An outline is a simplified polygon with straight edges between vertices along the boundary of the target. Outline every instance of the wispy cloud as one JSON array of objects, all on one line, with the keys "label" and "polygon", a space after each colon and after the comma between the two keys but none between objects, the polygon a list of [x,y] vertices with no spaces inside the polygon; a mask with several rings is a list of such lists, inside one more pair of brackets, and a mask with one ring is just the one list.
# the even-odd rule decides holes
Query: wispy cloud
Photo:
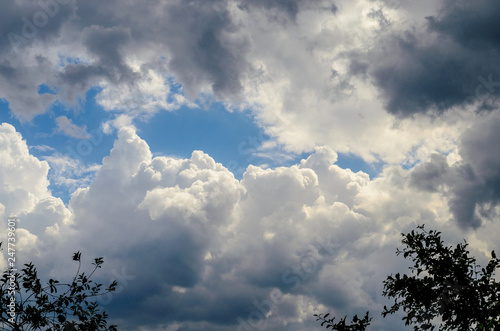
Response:
[{"label": "wispy cloud", "polygon": [[84,165],[79,159],[73,159],[69,156],[56,153],[52,155],[43,157],[43,159],[49,163],[50,167],[49,178],[52,184],[65,191],[71,193],[75,191],[76,189],[89,186],[95,178],[95,173],[100,169],[100,165],[95,164],[91,165]]},{"label": "wispy cloud", "polygon": [[71,119],[70,119],[65,116],[61,116],[56,118],[56,122],[57,126],[56,131],[64,134],[71,137],[79,139],[86,139],[90,137],[90,135],[86,132],[86,128],[84,127],[80,127],[73,123]]}]

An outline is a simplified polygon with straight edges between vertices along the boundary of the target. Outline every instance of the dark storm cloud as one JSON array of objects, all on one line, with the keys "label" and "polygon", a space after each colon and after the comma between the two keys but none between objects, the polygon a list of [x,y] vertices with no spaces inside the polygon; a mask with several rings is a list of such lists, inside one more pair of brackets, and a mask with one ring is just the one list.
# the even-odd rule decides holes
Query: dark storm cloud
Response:
[{"label": "dark storm cloud", "polygon": [[[492,58],[487,58],[482,61],[477,57],[486,54],[478,54],[473,50],[468,50],[448,40],[441,40],[433,41],[430,45],[422,44],[412,33],[408,33],[404,36],[399,36],[390,41],[388,49],[396,53],[392,56],[387,54],[387,60],[381,60],[375,67],[372,72],[376,85],[384,91],[387,110],[394,114],[404,117],[417,113],[431,111],[443,112],[451,107],[465,105],[475,100],[484,101],[482,97],[491,91],[480,91],[477,86],[483,86],[478,77],[485,77],[496,72],[500,73],[495,67],[496,60]],[[500,89],[496,89],[492,92],[497,95]]]},{"label": "dark storm cloud", "polygon": [[[261,302],[265,298],[269,297],[269,291],[257,289],[240,283],[218,280],[209,280],[209,287],[201,285],[184,293],[176,292],[165,286],[162,279],[154,279],[146,277],[147,282],[129,292],[126,299],[110,306],[106,311],[112,316],[125,318],[120,325],[141,326],[154,326],[162,323],[183,322],[196,322],[203,321],[214,324],[212,329],[220,330],[225,325],[230,325],[233,331],[238,322],[238,317],[245,317],[257,309],[252,302],[252,298]],[[134,314],[130,315],[133,310]]]},{"label": "dark storm cloud", "polygon": [[487,50],[498,49],[500,46],[500,4],[496,1],[489,1],[485,0],[477,1],[455,1],[445,0],[442,8],[438,16],[428,18],[429,22],[429,26],[432,30],[451,37],[458,43],[468,48],[476,49],[477,48]]},{"label": "dark storm cloud", "polygon": [[[10,2],[2,7],[0,26],[2,32],[0,58],[2,77],[12,79],[11,83],[26,86],[24,94],[33,94],[32,99],[47,99],[47,96],[37,96],[38,84],[47,83],[59,90],[58,98],[74,103],[92,85],[104,81],[110,85],[123,84],[134,85],[139,78],[128,65],[126,60],[130,52],[156,52],[159,59],[163,56],[168,59],[169,68],[191,97],[195,98],[208,85],[216,96],[222,98],[239,96],[242,86],[241,80],[250,67],[245,57],[251,48],[251,43],[241,27],[234,23],[228,9],[228,2],[220,0],[208,1],[151,1],[128,3],[116,1],[65,1],[64,6],[53,0],[45,0],[39,4]],[[58,68],[56,63],[49,63],[50,74],[38,72],[29,74],[33,77],[40,76],[40,80],[30,84],[19,82],[13,73],[25,67],[32,53],[23,51],[20,58],[13,50],[32,50],[32,47],[57,49],[69,43],[88,51],[90,59],[85,62],[70,60]],[[20,99],[21,95],[8,92],[7,86],[0,97],[6,98],[15,114],[23,116],[28,113],[37,114],[42,113],[50,103],[38,101],[32,103],[36,109],[27,110]],[[289,14],[296,14],[298,9],[290,3]],[[12,32],[16,34],[15,42],[11,42],[8,36]],[[63,22],[67,28],[61,31]],[[143,59],[148,62],[156,59]],[[48,21],[43,23],[40,17]],[[281,8],[284,4],[276,4]]]},{"label": "dark storm cloud", "polygon": [[445,176],[449,173],[449,167],[445,157],[439,154],[431,154],[431,160],[416,167],[413,171],[410,178],[410,184],[422,190],[430,192],[434,192],[438,191],[439,187],[444,184],[446,180]]},{"label": "dark storm cloud", "polygon": [[479,213],[489,213],[500,201],[500,146],[499,142],[500,124],[500,116],[496,115],[491,118],[483,119],[469,130],[465,132],[462,138],[460,152],[463,158],[470,166],[474,175],[472,179],[474,183],[470,190],[464,190],[466,194],[471,201],[475,201]]},{"label": "dark storm cloud", "polygon": [[305,1],[295,0],[268,0],[270,1],[262,0],[257,0],[253,1],[252,0],[248,1],[239,1],[240,7],[245,9],[254,8],[262,8],[268,10],[276,10],[284,13],[291,18],[295,19],[299,11],[300,3]]},{"label": "dark storm cloud", "polygon": [[[442,112],[454,106],[461,106],[479,101],[478,111],[485,110],[497,112],[498,107],[497,99],[500,92],[500,3],[493,1],[450,1],[446,0],[437,16],[427,18],[428,30],[437,36],[431,41],[419,40],[415,34],[407,32],[405,36],[397,36],[389,43],[391,51],[396,51],[401,62],[393,64],[375,65],[372,73],[377,85],[384,91],[388,111],[403,117],[431,110]],[[464,228],[471,227],[475,228],[481,226],[481,216],[489,216],[500,201],[500,149],[499,145],[500,119],[497,115],[488,114],[463,133],[459,145],[459,150],[462,160],[459,164],[448,166],[443,156],[434,155],[429,162],[416,167],[411,176],[411,184],[423,190],[432,192],[440,191],[449,197],[449,208],[458,224]]]},{"label": "dark storm cloud", "polygon": [[[241,89],[241,79],[248,66],[245,56],[250,48],[249,40],[240,35],[240,28],[233,23],[225,1],[172,1],[162,4],[157,1],[149,1],[144,3],[123,5],[118,3],[95,6],[85,3],[77,12],[83,19],[79,23],[83,29],[83,23],[101,25],[101,31],[93,31],[84,42],[91,52],[99,56],[101,63],[107,61],[105,67],[109,67],[114,61],[116,70],[126,77],[131,78],[129,70],[121,61],[120,54],[113,51],[113,43],[128,45],[128,49],[154,47],[161,55],[168,56],[169,67],[186,89],[194,98],[204,84],[209,84],[216,95],[220,97],[228,97],[238,94]],[[129,29],[129,39],[123,32],[123,27]]]},{"label": "dark storm cloud", "polygon": [[53,77],[52,65],[45,56],[35,52],[27,62],[26,55],[32,47],[42,43],[49,43],[59,36],[62,26],[72,15],[72,5],[67,1],[45,0],[40,2],[16,1],[6,1],[2,3],[0,13],[0,98],[4,98],[8,102],[11,109],[17,114],[22,114],[23,118],[28,119],[47,110],[50,104],[55,101],[55,96],[47,94],[38,95],[38,86]]},{"label": "dark storm cloud", "polygon": [[259,10],[270,18],[284,23],[290,20],[294,21],[301,10],[307,8],[319,8],[322,10],[327,10],[333,13],[337,13],[337,7],[333,1],[325,5],[323,1],[313,0],[314,1],[308,0],[237,0],[238,5],[241,9],[248,10]]},{"label": "dark storm cloud", "polygon": [[480,120],[462,135],[459,148],[462,159],[460,163],[450,166],[446,162],[445,157],[436,154],[432,156],[430,161],[415,168],[410,177],[410,182],[413,186],[429,192],[436,192],[440,191],[449,196],[449,207],[459,225],[464,228],[471,227],[475,228],[481,225],[481,217],[492,213],[494,207],[500,203],[500,146],[497,141],[500,130],[500,116],[492,115]]},{"label": "dark storm cloud", "polygon": [[23,109],[23,117],[28,119],[45,111],[50,104],[55,101],[55,96],[51,94],[38,95],[38,86],[46,79],[51,77],[50,64],[45,57],[37,54],[30,66],[23,66],[21,61],[5,59],[0,61],[0,98],[4,98],[9,102],[11,109]]},{"label": "dark storm cloud", "polygon": [[226,3],[222,1],[177,1],[165,7],[165,16],[168,24],[161,24],[156,39],[167,46],[171,55],[169,66],[189,92],[193,94],[197,93],[199,88],[203,84],[210,84],[214,93],[218,96],[233,96],[241,90],[241,81],[242,75],[249,66],[245,57],[250,48],[250,42],[244,35],[240,35],[241,29],[232,22],[226,7]]},{"label": "dark storm cloud", "polygon": [[500,37],[500,3],[486,0],[480,1],[447,1],[438,16],[428,17],[427,32],[423,34],[415,31],[407,31],[401,35],[386,37],[368,57],[367,63],[370,63],[370,71],[376,85],[383,91],[387,110],[403,118],[413,114],[433,111],[440,113],[454,106],[463,106],[475,101],[481,101],[480,109],[492,109],[492,103],[500,93],[500,68],[499,64],[500,46],[498,41]]},{"label": "dark storm cloud", "polygon": [[19,52],[23,47],[28,46],[35,40],[48,40],[58,35],[63,23],[69,19],[73,13],[71,1],[63,0],[43,0],[38,2],[18,1],[4,1],[1,6],[0,17],[0,53],[12,51],[13,46]]},{"label": "dark storm cloud", "polygon": [[83,43],[90,53],[95,56],[98,60],[88,64],[84,63],[70,64],[66,65],[59,75],[55,84],[60,86],[61,95],[67,100],[73,100],[87,91],[91,85],[98,83],[98,80],[103,78],[112,83],[124,83],[132,85],[138,77],[125,62],[122,52],[122,48],[130,41],[130,30],[127,28],[117,27],[107,28],[100,26],[93,25],[84,29],[82,33]]},{"label": "dark storm cloud", "polygon": [[99,57],[99,61],[102,65],[109,66],[123,66],[123,58],[120,52],[121,46],[128,42],[130,38],[130,33],[129,29],[116,27],[110,28],[105,28],[94,25],[83,31],[85,45],[89,50],[93,54]]}]

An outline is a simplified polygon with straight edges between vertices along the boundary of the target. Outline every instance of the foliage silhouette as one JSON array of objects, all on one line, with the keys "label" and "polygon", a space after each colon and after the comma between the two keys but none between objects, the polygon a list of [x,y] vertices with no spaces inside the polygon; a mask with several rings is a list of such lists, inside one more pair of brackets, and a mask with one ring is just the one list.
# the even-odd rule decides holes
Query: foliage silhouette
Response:
[{"label": "foliage silhouette", "polygon": [[346,324],[346,320],[347,316],[346,316],[338,322],[334,324],[335,317],[328,319],[329,313],[325,314],[324,316],[321,314],[313,314],[317,317],[317,321],[322,321],[320,325],[327,329],[329,328],[333,330],[342,331],[364,331],[369,324],[372,319],[373,318],[369,318],[369,312],[367,312],[364,318],[360,319],[357,315],[354,315],[350,325]]},{"label": "foliage silhouette", "polygon": [[411,259],[414,264],[411,268],[412,272],[411,276],[397,274],[389,276],[384,282],[384,290],[383,295],[394,299],[394,303],[391,308],[384,307],[383,316],[394,313],[401,308],[407,314],[403,318],[405,325],[414,325],[414,330],[435,330],[435,320],[440,316],[441,322],[438,330],[500,330],[500,283],[495,280],[494,275],[495,270],[500,267],[500,260],[492,250],[491,259],[485,268],[478,266],[474,257],[470,257],[466,242],[451,246],[445,246],[438,231],[426,231],[423,225],[417,227],[418,231],[403,235],[403,243],[407,246],[402,250],[397,249],[396,254]]},{"label": "foliage silhouette", "polygon": [[[500,331],[500,283],[496,281],[494,272],[500,267],[500,261],[493,250],[491,254],[491,258],[485,269],[478,266],[474,257],[469,256],[468,245],[466,241],[455,246],[445,246],[441,238],[441,232],[431,230],[427,232],[422,224],[408,234],[403,234],[402,243],[406,246],[403,250],[397,249],[396,254],[411,259],[414,265],[410,267],[411,275],[390,275],[383,283],[384,287],[383,295],[394,300],[394,304],[388,309],[385,305],[382,314],[383,318],[402,309],[405,314],[403,318],[405,325],[412,325],[414,330],[435,330],[439,323],[438,331],[465,330],[477,330]],[[333,319],[323,322],[322,326],[332,326],[332,330],[351,330],[364,331],[369,324],[370,320],[360,320],[356,317],[348,328],[340,329],[345,323],[345,318],[339,323],[333,325]],[[325,321],[328,314],[320,319]]]},{"label": "foliage silhouette", "polygon": [[[94,273],[103,263],[103,257],[94,259],[94,270],[88,275],[81,271],[81,252],[73,254],[73,260],[79,263],[77,271],[70,284],[65,284],[53,279],[48,280],[47,285],[43,286],[37,274],[37,270],[32,263],[26,264],[20,273],[4,273],[0,281],[0,330],[11,330],[20,331],[29,330],[66,331],[89,330],[105,330],[110,331],[117,330],[115,325],[107,325],[108,315],[98,307],[97,303],[92,299],[116,290],[117,283],[115,279],[106,289],[102,285],[91,280]],[[9,313],[15,310],[15,315]]]}]

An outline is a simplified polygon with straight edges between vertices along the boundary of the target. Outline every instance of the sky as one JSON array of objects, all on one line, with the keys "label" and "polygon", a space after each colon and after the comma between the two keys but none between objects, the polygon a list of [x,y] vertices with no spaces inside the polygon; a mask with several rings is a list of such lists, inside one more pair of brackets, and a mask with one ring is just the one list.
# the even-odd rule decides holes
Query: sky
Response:
[{"label": "sky", "polygon": [[[95,277],[103,282],[118,279],[118,291],[98,301],[120,330],[163,331],[204,330],[321,330],[313,314],[329,312],[339,317],[372,312],[372,330],[401,330],[405,326],[399,314],[381,318],[380,311],[391,302],[382,296],[383,280],[390,274],[408,271],[408,262],[394,254],[402,236],[420,224],[443,232],[446,243],[469,242],[471,253],[483,264],[498,247],[500,212],[500,2],[487,0],[143,0],[17,0],[3,1],[0,16],[0,222],[0,241],[6,241],[8,216],[17,216],[17,263],[33,261],[44,278],[70,279],[76,269],[71,254],[81,250],[84,264],[102,256],[105,263]],[[5,249],[0,268],[7,268]]]}]

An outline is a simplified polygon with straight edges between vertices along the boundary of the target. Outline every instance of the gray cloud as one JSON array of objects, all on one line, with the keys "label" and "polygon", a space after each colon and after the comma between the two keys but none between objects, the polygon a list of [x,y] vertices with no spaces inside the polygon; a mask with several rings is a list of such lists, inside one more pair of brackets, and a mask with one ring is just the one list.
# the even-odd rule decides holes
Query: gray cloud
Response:
[{"label": "gray cloud", "polygon": [[45,57],[38,55],[29,64],[25,63],[21,60],[17,59],[7,60],[9,59],[0,60],[0,98],[5,98],[9,103],[10,108],[16,113],[21,114],[24,119],[29,119],[46,111],[49,106],[57,99],[53,94],[45,94],[39,95],[38,92],[39,85],[43,83],[52,76],[50,64]]},{"label": "gray cloud", "polygon": [[320,8],[323,10],[328,10],[335,14],[338,9],[333,1],[313,0],[315,1],[306,0],[237,0],[239,7],[246,10],[259,10],[270,18],[284,23],[288,21],[294,22],[299,12],[305,8]]},{"label": "gray cloud", "polygon": [[35,3],[23,1],[10,1],[2,4],[2,10],[0,14],[0,98],[5,98],[13,112],[24,119],[29,119],[46,111],[57,98],[53,95],[48,94],[38,95],[38,85],[48,82],[54,75],[52,65],[48,58],[41,53],[32,50],[42,44],[49,43],[58,38],[63,24],[72,16],[72,8],[71,4],[61,4],[55,1],[46,0]]},{"label": "gray cloud", "polygon": [[114,27],[106,28],[101,26],[93,25],[84,29],[82,33],[83,44],[87,49],[91,55],[95,56],[98,60],[90,63],[70,63],[66,65],[58,75],[53,84],[59,87],[60,97],[67,101],[73,101],[77,98],[82,96],[92,85],[99,83],[101,79],[105,79],[113,84],[118,84],[123,83],[133,86],[135,82],[139,77],[125,62],[122,49],[130,40],[130,29],[121,27]]},{"label": "gray cloud", "polygon": [[38,2],[18,1],[10,1],[2,4],[2,10],[0,14],[0,54],[12,52],[14,47],[16,51],[22,52],[36,41],[49,41],[59,36],[62,25],[73,15],[73,8],[72,1],[60,0],[43,0]]},{"label": "gray cloud", "polygon": [[436,31],[452,38],[458,43],[469,49],[476,49],[482,51],[498,51],[500,44],[500,37],[499,33],[500,29],[500,3],[493,1],[459,1],[445,0],[438,16],[428,18],[429,22],[429,26],[432,31]]},{"label": "gray cloud", "polygon": [[446,159],[447,158],[440,154],[432,154],[429,161],[418,166],[413,170],[410,179],[410,184],[422,190],[430,192],[437,192],[443,184],[444,185],[447,181],[446,175],[447,176],[450,169]]},{"label": "gray cloud", "polygon": [[163,9],[168,22],[167,26],[162,23],[161,28],[165,29],[155,37],[166,45],[171,55],[169,66],[186,88],[192,94],[196,94],[198,89],[204,84],[210,84],[214,93],[220,97],[231,97],[240,92],[242,74],[250,67],[245,57],[251,46],[250,42],[244,34],[240,34],[241,28],[233,22],[227,11],[225,2],[221,1],[200,2],[196,1],[176,1]]},{"label": "gray cloud", "polygon": [[[499,21],[500,3],[490,1],[445,1],[437,16],[427,18],[429,31],[436,34],[437,38],[426,44],[419,40],[412,34],[399,38],[394,48],[406,55],[400,66],[393,68],[386,66],[377,68],[373,73],[378,84],[386,94],[388,111],[401,116],[408,116],[415,113],[434,110],[440,113],[454,106],[462,106],[478,101],[478,111],[490,110],[493,114],[484,114],[474,123],[470,129],[462,133],[459,145],[459,151],[462,161],[458,164],[448,166],[444,158],[436,155],[428,162],[416,168],[411,177],[413,185],[427,191],[440,191],[449,196],[449,208],[458,224],[464,228],[478,228],[482,223],[482,219],[490,218],[500,200],[500,162],[498,142],[500,123],[497,100],[500,90],[500,69],[498,58],[500,54],[499,37],[500,25]],[[449,188],[443,191],[443,187]]]},{"label": "gray cloud", "polygon": [[[488,212],[500,202],[500,146],[498,143],[498,138],[500,130],[500,116],[496,114],[494,115],[485,117],[472,126],[472,128],[465,132],[462,137],[460,147],[460,152],[464,160],[470,167],[471,171],[465,171],[465,179],[470,179],[464,187],[460,186],[460,189],[457,194],[458,199],[462,198],[460,202],[464,204],[468,201],[468,203],[475,202],[475,207],[479,208],[478,212]],[[472,213],[470,207],[465,213]]]},{"label": "gray cloud", "polygon": [[476,61],[476,54],[447,40],[437,40],[428,45],[422,44],[414,34],[408,33],[404,36],[398,36],[388,42],[388,47],[395,55],[385,54],[387,59],[378,62],[372,72],[376,85],[384,91],[386,100],[386,107],[389,112],[404,117],[417,113],[431,111],[442,112],[454,106],[466,105],[475,94],[475,88],[479,85],[478,76],[490,74],[494,68],[491,64]]},{"label": "gray cloud", "polygon": [[[83,30],[83,36],[84,44],[91,53],[99,58],[98,66],[109,68],[109,72],[108,77],[112,80],[121,80],[123,75],[127,76],[127,71],[131,70],[125,65],[123,57],[121,53],[121,47],[130,40],[130,30],[127,28],[116,27],[108,28],[104,28],[100,26],[93,25]],[[120,75],[116,78],[113,74],[113,69],[116,69]],[[133,77],[128,78],[133,80]]]},{"label": "gray cloud", "polygon": [[480,226],[482,217],[488,218],[500,202],[500,148],[498,144],[498,134],[500,130],[500,116],[495,113],[483,118],[462,134],[459,149],[462,161],[451,166],[448,165],[444,156],[434,154],[429,161],[415,168],[412,172],[409,183],[415,187],[430,192],[441,192],[449,197],[449,208],[458,224],[465,228],[471,227],[476,228]]},{"label": "gray cloud", "polygon": [[391,113],[404,117],[417,113],[434,112],[440,113],[455,106],[464,106],[476,101],[480,101],[480,109],[490,109],[499,94],[500,68],[498,64],[499,46],[497,39],[500,26],[498,18],[500,6],[497,2],[483,0],[478,2],[467,1],[459,2],[447,0],[437,16],[427,17],[427,31],[411,30],[381,38],[377,46],[369,55],[366,63],[370,63],[370,71],[376,85],[383,91],[387,110]]},{"label": "gray cloud", "polygon": [[[218,98],[237,98],[242,88],[241,79],[250,66],[245,57],[251,48],[251,43],[239,25],[234,22],[227,8],[228,1],[171,1],[166,3],[159,1],[150,1],[143,3],[123,3],[116,1],[73,1],[61,6],[54,0],[44,0],[48,3],[57,5],[57,10],[49,6],[55,13],[53,17],[43,10],[43,6],[8,4],[2,12],[8,19],[2,20],[3,26],[1,31],[7,31],[1,36],[2,50],[0,54],[0,79],[9,80],[9,84],[25,86],[22,93],[17,94],[5,87],[1,96],[9,101],[14,114],[29,118],[46,110],[49,104],[55,100],[53,96],[39,96],[36,91],[40,83],[49,83],[58,89],[58,98],[73,105],[92,86],[104,81],[109,85],[127,84],[131,88],[136,84],[140,75],[129,67],[126,61],[131,52],[145,52],[149,50],[157,53],[157,58],[144,58],[140,60],[156,62],[162,56],[168,59],[170,70],[193,100],[208,86]],[[74,57],[68,62],[59,67],[55,64],[59,59],[47,57],[49,63],[43,68],[34,68],[31,77],[39,75],[44,81],[26,83],[15,73],[33,61],[32,53],[44,48],[61,49],[67,46],[82,50],[78,55],[62,51],[62,56]],[[29,39],[22,37],[24,18],[39,14],[47,18],[47,23],[37,29]],[[25,41],[14,47],[9,41],[8,34],[16,30]],[[21,95],[31,95],[32,102],[22,102]],[[17,60],[14,50],[23,51]],[[84,57],[84,61],[75,61],[75,57]],[[60,31],[64,22],[67,28]]]}]

